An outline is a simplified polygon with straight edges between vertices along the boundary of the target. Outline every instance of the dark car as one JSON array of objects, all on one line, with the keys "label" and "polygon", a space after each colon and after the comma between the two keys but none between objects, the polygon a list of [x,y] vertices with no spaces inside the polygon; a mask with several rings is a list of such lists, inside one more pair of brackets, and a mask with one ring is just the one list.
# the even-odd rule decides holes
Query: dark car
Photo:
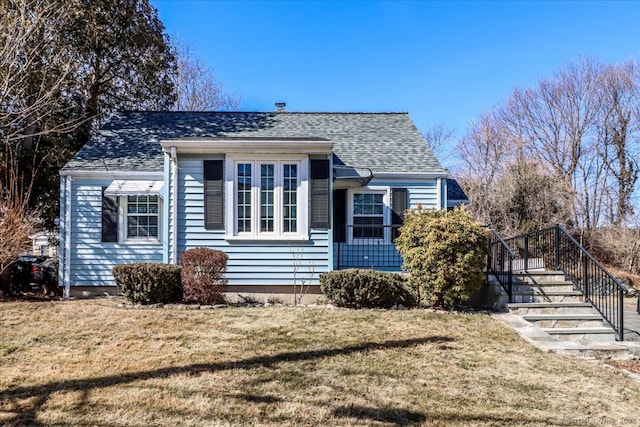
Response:
[{"label": "dark car", "polygon": [[12,284],[14,289],[25,290],[31,290],[31,284],[33,281],[32,267],[37,264],[42,263],[46,258],[41,256],[25,255],[18,258],[15,263],[12,278]]},{"label": "dark car", "polygon": [[58,287],[58,260],[55,258],[45,258],[32,263],[30,268],[31,276],[31,282],[32,286],[35,284],[41,288],[45,294],[57,294],[59,290]]},{"label": "dark car", "polygon": [[26,255],[18,258],[14,264],[10,276],[10,282],[8,290],[10,294],[15,294],[27,291],[37,291],[41,290],[46,294],[58,294],[57,278],[58,262],[56,258],[51,258],[40,256]]}]

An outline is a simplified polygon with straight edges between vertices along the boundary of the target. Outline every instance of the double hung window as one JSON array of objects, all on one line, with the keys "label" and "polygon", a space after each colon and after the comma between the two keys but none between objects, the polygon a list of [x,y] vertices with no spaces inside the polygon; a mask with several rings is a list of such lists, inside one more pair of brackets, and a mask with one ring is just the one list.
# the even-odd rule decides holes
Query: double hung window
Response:
[{"label": "double hung window", "polygon": [[388,195],[388,190],[363,190],[352,193],[350,210],[351,214],[352,225],[349,235],[351,242],[375,241],[382,243],[389,239],[389,233],[388,226],[389,222]]},{"label": "double hung window", "polygon": [[383,193],[358,193],[353,195],[353,239],[371,238],[380,239],[384,238],[384,208]]},{"label": "double hung window", "polygon": [[159,217],[158,200],[158,196],[127,196],[125,219],[126,227],[126,234],[125,239],[142,239],[146,240],[158,238]]}]

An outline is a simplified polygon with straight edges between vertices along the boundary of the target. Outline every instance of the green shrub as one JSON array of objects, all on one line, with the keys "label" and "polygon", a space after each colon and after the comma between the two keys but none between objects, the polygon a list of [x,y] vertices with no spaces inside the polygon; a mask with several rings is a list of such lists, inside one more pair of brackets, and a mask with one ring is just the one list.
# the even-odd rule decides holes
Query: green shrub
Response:
[{"label": "green shrub", "polygon": [[388,273],[372,270],[351,269],[327,272],[320,275],[321,290],[328,299],[337,305],[354,308],[372,308],[377,307],[388,308],[396,304],[401,304],[405,306],[410,306],[414,305],[413,293],[408,287],[404,277],[395,273]]},{"label": "green shrub", "polygon": [[207,248],[192,248],[181,253],[180,264],[182,267],[182,280],[183,298],[185,302],[189,302],[201,304],[215,304],[223,302],[222,288],[226,283],[225,275],[227,268],[228,257],[224,252]]},{"label": "green shrub", "polygon": [[449,212],[442,210],[437,211],[427,210],[419,206],[406,212],[403,226],[395,243],[404,260],[403,269],[410,273],[411,284],[418,290],[418,299],[420,304],[424,305],[449,308],[465,303],[474,292],[480,288],[484,280],[483,273],[485,262],[487,239],[486,231],[479,223],[475,222],[464,208],[458,208]]},{"label": "green shrub", "polygon": [[130,264],[118,265],[113,267],[112,273],[119,291],[130,301],[134,303],[150,304],[151,303],[169,303],[181,301],[182,296],[180,267],[175,265],[162,264],[156,263],[134,263]]}]

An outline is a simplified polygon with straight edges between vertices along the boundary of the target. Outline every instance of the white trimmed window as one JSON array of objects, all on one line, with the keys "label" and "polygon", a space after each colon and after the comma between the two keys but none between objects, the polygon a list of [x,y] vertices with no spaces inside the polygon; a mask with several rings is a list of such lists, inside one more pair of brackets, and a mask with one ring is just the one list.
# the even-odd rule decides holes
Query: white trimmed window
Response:
[{"label": "white trimmed window", "polygon": [[307,238],[308,193],[308,162],[306,157],[293,156],[276,159],[269,158],[253,159],[226,156],[226,199],[234,203],[227,203],[227,238],[233,238],[296,239]]},{"label": "white trimmed window", "polygon": [[127,196],[126,200],[125,221],[126,227],[124,240],[158,240],[159,234],[159,197],[155,196]]},{"label": "white trimmed window", "polygon": [[162,187],[162,181],[129,181],[115,180],[107,187],[103,187],[102,208],[101,241],[107,243],[143,243],[156,244],[161,241],[161,224],[162,200],[159,194]]},{"label": "white trimmed window", "polygon": [[353,226],[348,229],[348,237],[349,241],[354,243],[363,242],[371,242],[384,243],[390,241],[390,227],[389,189],[379,189],[366,188],[359,190],[353,190],[351,194],[349,208],[349,217],[348,222]]}]

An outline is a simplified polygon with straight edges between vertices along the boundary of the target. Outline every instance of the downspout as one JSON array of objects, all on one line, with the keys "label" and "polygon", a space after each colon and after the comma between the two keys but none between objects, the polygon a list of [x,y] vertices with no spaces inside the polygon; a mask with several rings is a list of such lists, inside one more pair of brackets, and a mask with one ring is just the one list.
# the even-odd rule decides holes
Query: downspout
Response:
[{"label": "downspout", "polygon": [[65,239],[64,244],[64,249],[65,253],[64,258],[64,299],[67,300],[70,298],[70,271],[71,249],[71,216],[72,208],[71,210],[72,190],[72,178],[69,174],[65,180],[65,202],[64,223],[65,231],[64,235]]},{"label": "downspout", "polygon": [[442,187],[442,178],[437,178],[437,194],[438,206],[438,210],[444,209],[443,208],[443,203],[442,192],[443,194]]},{"label": "downspout", "polygon": [[175,146],[171,146],[170,152],[172,165],[171,193],[172,207],[171,222],[172,220],[172,247],[171,264],[177,264],[177,226],[178,204],[178,167],[177,150]]}]

